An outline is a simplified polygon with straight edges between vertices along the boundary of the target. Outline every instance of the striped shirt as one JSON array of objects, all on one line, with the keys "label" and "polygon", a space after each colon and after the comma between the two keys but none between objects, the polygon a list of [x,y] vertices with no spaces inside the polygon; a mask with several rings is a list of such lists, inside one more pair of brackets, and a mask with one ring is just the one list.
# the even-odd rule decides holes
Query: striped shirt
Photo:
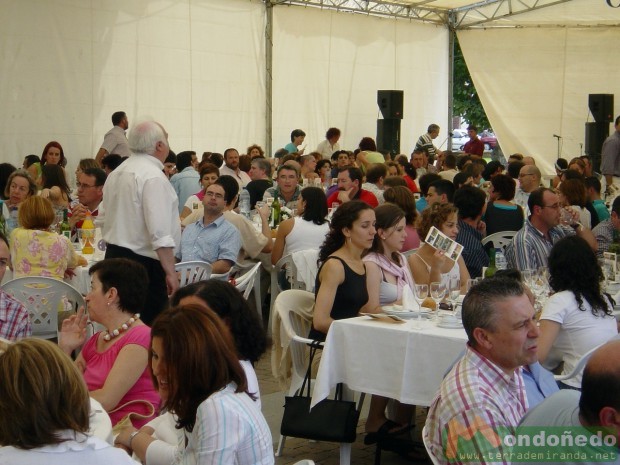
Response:
[{"label": "striped shirt", "polygon": [[200,404],[197,411],[196,422],[192,432],[188,434],[187,445],[177,458],[175,464],[192,465],[196,464],[207,465],[223,464],[232,465],[271,465],[275,462],[270,429],[263,415],[252,399],[245,393],[235,393],[236,386],[232,383],[223,389],[213,394]]},{"label": "striped shirt", "polygon": [[506,248],[506,256],[508,267],[512,269],[525,270],[533,270],[547,266],[549,254],[554,244],[560,239],[567,236],[576,234],[572,228],[557,226],[549,230],[548,234],[549,238],[545,237],[543,233],[533,226],[529,219],[527,219],[522,229],[518,231]]},{"label": "striped shirt", "polygon": [[[520,366],[510,377],[499,367],[468,346],[465,355],[455,365],[444,379],[429,411],[425,426],[425,443],[429,444],[432,455],[436,457],[441,464],[478,463],[489,463],[483,459],[466,461],[460,454],[467,452],[480,454],[486,451],[499,449],[498,438],[495,432],[498,427],[515,428],[527,410],[528,404],[522,372]],[[460,437],[460,444],[457,451],[456,446]]]},{"label": "striped shirt", "polygon": [[471,278],[482,277],[482,268],[489,266],[489,257],[486,250],[481,242],[483,237],[481,233],[461,219],[458,222],[459,231],[456,237],[456,241],[463,246],[462,255]]},{"label": "striped shirt", "polygon": [[596,253],[598,257],[603,257],[603,254],[609,250],[609,245],[613,242],[615,229],[610,219],[601,222],[593,228],[592,232],[595,237],[597,242],[598,248]]},{"label": "striped shirt", "polygon": [[0,337],[12,341],[16,341],[23,338],[31,336],[31,324],[29,314],[25,307],[18,301],[5,292],[0,289]]}]

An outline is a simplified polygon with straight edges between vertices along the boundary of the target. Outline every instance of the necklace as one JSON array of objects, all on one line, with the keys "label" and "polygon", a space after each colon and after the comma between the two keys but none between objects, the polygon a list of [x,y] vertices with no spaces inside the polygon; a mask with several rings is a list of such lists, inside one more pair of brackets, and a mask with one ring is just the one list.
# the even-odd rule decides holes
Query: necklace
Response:
[{"label": "necklace", "polygon": [[132,326],[132,324],[140,318],[140,314],[136,313],[124,323],[119,327],[111,331],[107,330],[103,337],[104,341],[109,341],[124,332]]}]

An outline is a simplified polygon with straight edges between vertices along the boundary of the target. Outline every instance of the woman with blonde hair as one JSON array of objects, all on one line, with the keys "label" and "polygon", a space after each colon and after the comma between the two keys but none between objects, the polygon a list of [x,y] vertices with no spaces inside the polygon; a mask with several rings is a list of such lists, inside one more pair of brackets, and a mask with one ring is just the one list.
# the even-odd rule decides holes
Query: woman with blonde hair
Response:
[{"label": "woman with blonde hair", "polygon": [[[455,261],[446,255],[443,251],[423,242],[419,249],[408,258],[408,263],[416,283],[429,285],[433,282],[442,282],[447,288],[452,279],[460,279],[461,291],[465,292],[467,281],[470,276],[462,256]],[[457,209],[452,203],[442,204],[437,204],[430,205],[422,214],[418,226],[420,237],[425,238],[433,226],[455,242],[458,231]]]},{"label": "woman with blonde hair", "polygon": [[67,272],[72,275],[72,269],[79,265],[86,266],[87,262],[83,257],[78,256],[68,238],[55,232],[49,230],[55,218],[55,213],[50,200],[37,196],[31,196],[24,201],[19,208],[18,217],[20,227],[13,230],[10,236],[10,250],[15,278],[26,276],[41,276],[50,277],[62,280]]},{"label": "woman with blonde hair", "polygon": [[0,443],[0,464],[20,465],[44,463],[48,465],[76,465],[86,463],[91,465],[124,464],[135,464],[126,454],[110,446],[105,442],[89,434],[90,405],[88,392],[79,372],[68,357],[53,342],[29,338],[7,346],[4,353],[0,352]]}]

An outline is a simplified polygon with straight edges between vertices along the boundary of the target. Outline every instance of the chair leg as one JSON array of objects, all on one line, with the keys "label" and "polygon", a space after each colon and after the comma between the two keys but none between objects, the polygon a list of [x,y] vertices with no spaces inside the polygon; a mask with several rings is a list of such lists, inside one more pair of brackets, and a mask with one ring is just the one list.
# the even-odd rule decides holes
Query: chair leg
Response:
[{"label": "chair leg", "polygon": [[279,441],[277,449],[275,455],[276,457],[280,457],[285,444],[286,438],[286,436],[282,436],[281,434]]},{"label": "chair leg", "polygon": [[381,451],[382,451],[381,447],[380,442],[377,442],[375,452],[375,456],[374,465],[381,465]]}]

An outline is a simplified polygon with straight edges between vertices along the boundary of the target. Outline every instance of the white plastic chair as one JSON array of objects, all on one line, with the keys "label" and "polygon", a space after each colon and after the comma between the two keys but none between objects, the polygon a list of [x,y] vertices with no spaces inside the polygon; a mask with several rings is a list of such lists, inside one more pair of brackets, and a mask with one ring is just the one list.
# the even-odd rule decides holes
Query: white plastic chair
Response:
[{"label": "white plastic chair", "polygon": [[175,264],[175,269],[179,275],[180,283],[180,287],[183,287],[189,284],[200,281],[207,280],[211,277],[212,271],[212,267],[209,263],[201,261],[188,261],[186,262],[182,262]]},{"label": "white plastic chair", "polygon": [[[301,387],[306,374],[307,368],[306,346],[314,341],[305,337],[309,332],[313,322],[300,313],[301,309],[307,309],[312,307],[314,303],[314,294],[303,290],[285,290],[279,294],[274,305],[274,309],[278,314],[280,318],[283,331],[290,340],[288,347],[291,356],[292,366],[292,373],[288,396],[294,395]],[[280,456],[286,441],[286,436],[280,436],[276,456]]]},{"label": "white plastic chair", "polygon": [[44,339],[58,338],[58,318],[60,312],[67,314],[76,312],[80,306],[85,306],[84,298],[78,290],[63,281],[47,277],[19,277],[4,284],[3,290],[22,303],[26,308],[30,315],[33,336]]},{"label": "white plastic chair", "polygon": [[583,355],[575,365],[573,369],[570,373],[563,375],[554,375],[555,380],[564,382],[566,380],[575,378],[580,375],[583,371],[587,362],[592,355],[602,344],[591,349]]},{"label": "white plastic chair", "polygon": [[482,245],[486,245],[488,243],[492,243],[495,248],[501,248],[503,251],[507,245],[511,242],[517,231],[504,231],[496,233],[487,236],[481,240]]},{"label": "white plastic chair", "polygon": [[[262,323],[263,319],[262,314],[262,298],[260,290],[260,274],[261,262],[254,264],[250,269],[246,268],[247,271],[239,276],[235,276],[235,286],[239,292],[243,294],[244,299],[248,300],[248,299],[253,289],[256,306],[256,309]],[[243,270],[242,265],[236,265],[232,268],[236,271]]]},{"label": "white plastic chair", "polygon": [[315,465],[315,462],[312,460],[308,459],[304,459],[304,460],[299,461],[294,464],[295,465]]},{"label": "white plastic chair", "polygon": [[268,325],[268,334],[271,334],[272,315],[274,310],[274,306],[277,296],[282,290],[279,285],[278,276],[280,270],[285,269],[286,273],[286,278],[292,289],[306,290],[305,284],[297,279],[297,268],[290,253],[280,259],[272,268],[271,273],[271,283],[270,290],[271,294],[270,311]]}]

